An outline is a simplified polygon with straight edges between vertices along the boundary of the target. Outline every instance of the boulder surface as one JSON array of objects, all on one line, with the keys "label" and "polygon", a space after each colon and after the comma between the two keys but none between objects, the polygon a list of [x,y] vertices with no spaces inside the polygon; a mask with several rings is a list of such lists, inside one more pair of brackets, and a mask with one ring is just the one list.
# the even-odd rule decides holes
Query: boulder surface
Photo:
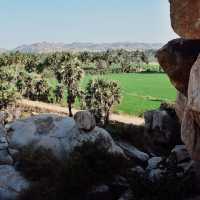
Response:
[{"label": "boulder surface", "polygon": [[200,1],[198,0],[170,0],[171,18],[171,23],[174,30],[178,35],[184,38],[191,39],[200,39],[200,11],[199,13],[200,7]]},{"label": "boulder surface", "polygon": [[170,41],[157,52],[156,57],[157,57],[159,62],[163,69],[168,75],[172,83],[178,91],[179,91],[186,96],[187,96],[188,85],[189,81],[190,73],[191,69],[197,58],[200,52],[200,40],[193,40],[179,39],[175,39],[171,41]]},{"label": "boulder surface", "polygon": [[106,147],[111,154],[119,154],[124,155],[123,151],[120,147],[116,145],[109,133],[103,129],[98,127],[94,127],[90,132],[87,125],[87,131],[79,130],[84,125],[80,123],[77,124],[73,118],[67,117],[61,117],[56,115],[50,114],[43,114],[41,115],[35,116],[28,118],[24,120],[19,120],[12,123],[7,126],[7,137],[9,148],[13,151],[22,149],[27,146],[32,145],[36,149],[41,147],[47,149],[51,150],[54,155],[59,159],[64,159],[73,151],[75,147],[83,145],[86,142],[91,142],[95,143],[97,140],[102,139],[104,147]]},{"label": "boulder surface", "polygon": [[13,166],[9,165],[0,165],[0,199],[3,200],[15,200],[17,197],[21,192],[29,187],[29,183],[17,172]]}]

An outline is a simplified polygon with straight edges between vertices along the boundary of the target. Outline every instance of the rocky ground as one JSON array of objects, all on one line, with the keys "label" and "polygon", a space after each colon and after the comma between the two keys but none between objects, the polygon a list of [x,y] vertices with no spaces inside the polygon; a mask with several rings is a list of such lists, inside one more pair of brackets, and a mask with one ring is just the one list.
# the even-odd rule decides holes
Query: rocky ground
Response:
[{"label": "rocky ground", "polygon": [[[43,114],[1,125],[0,134],[0,200],[15,199],[51,199],[70,199],[89,199],[93,200],[103,199],[107,200],[150,199],[184,199],[196,190],[190,187],[194,180],[194,163],[191,158],[185,147],[180,140],[180,124],[173,110],[160,108],[160,110],[150,111],[145,114],[145,127],[142,128],[143,132],[140,133],[145,143],[141,144],[142,149],[137,148],[132,140],[122,136],[112,138],[111,134],[105,130],[96,126],[95,120],[89,112],[85,111],[77,112],[74,118],[65,117],[52,114]],[[62,185],[55,184],[56,180],[68,187],[63,179],[63,173],[68,181],[78,186],[69,189],[82,195],[74,197],[72,193],[66,190],[62,191]],[[135,139],[134,134],[135,127],[132,125],[126,125]],[[61,173],[61,169],[71,165],[75,167],[65,170]],[[54,195],[59,192],[62,195]],[[49,184],[52,179],[54,183]],[[42,190],[38,189],[39,185]],[[70,171],[70,175],[66,172]],[[163,195],[167,192],[166,196]]]}]

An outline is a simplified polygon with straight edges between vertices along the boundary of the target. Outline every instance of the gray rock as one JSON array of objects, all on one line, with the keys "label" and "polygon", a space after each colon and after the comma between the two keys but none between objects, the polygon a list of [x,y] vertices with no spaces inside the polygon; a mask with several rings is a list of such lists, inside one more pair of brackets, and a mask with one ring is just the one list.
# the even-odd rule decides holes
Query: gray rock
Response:
[{"label": "gray rock", "polygon": [[94,129],[96,125],[96,122],[94,116],[88,111],[80,111],[76,113],[74,117],[74,119],[79,129],[88,132],[86,131],[90,131]]},{"label": "gray rock", "polygon": [[13,164],[13,160],[8,151],[9,150],[4,149],[6,150],[0,150],[0,165],[4,164],[5,166],[5,164],[12,165]]},{"label": "gray rock", "polygon": [[130,189],[126,191],[125,191],[118,200],[132,200],[133,198],[133,194],[131,190]]},{"label": "gray rock", "polygon": [[123,149],[125,154],[129,157],[133,159],[134,159],[138,160],[142,162],[147,162],[149,158],[149,155],[148,154],[143,152],[139,150],[135,147],[132,145],[125,142],[119,141],[121,142],[117,142],[117,145]]},{"label": "gray rock", "polygon": [[0,199],[3,200],[15,200],[20,193],[21,192],[29,187],[29,183],[15,170],[13,166],[7,165],[0,165]]},{"label": "gray rock", "polygon": [[191,159],[189,152],[187,150],[185,145],[176,145],[174,148],[173,150],[172,148],[171,155],[174,155],[176,158],[177,163],[179,163],[185,161],[190,161]]},{"label": "gray rock", "polygon": [[60,159],[66,158],[74,149],[76,147],[81,145],[86,142],[95,142],[100,139],[104,141],[103,145],[107,148],[109,153],[114,154],[120,154],[125,157],[122,149],[115,144],[112,138],[108,132],[103,129],[96,127],[91,131],[84,132],[84,131],[79,129],[74,120],[74,119],[67,117],[62,117],[51,114],[44,114],[42,115],[34,116],[24,120],[20,120],[10,124],[7,128],[8,132],[7,134],[7,138],[9,146],[9,149],[15,150],[19,150],[23,148],[28,145],[31,145],[35,148],[44,147],[42,148],[50,149],[55,156]]},{"label": "gray rock", "polygon": [[144,175],[145,174],[145,170],[140,166],[136,166],[136,167],[130,169],[131,172],[135,174]]},{"label": "gray rock", "polygon": [[163,175],[165,172],[165,170],[159,169],[153,169],[149,172],[148,177],[151,182],[156,182],[160,180],[163,176]]},{"label": "gray rock", "polygon": [[108,185],[112,188],[112,192],[116,195],[120,195],[127,190],[130,186],[126,178],[122,176],[118,175],[117,174],[114,178],[114,180]]},{"label": "gray rock", "polygon": [[193,172],[194,162],[192,161],[189,162],[179,163],[177,166],[183,170],[183,174],[184,174],[189,171],[192,170]]},{"label": "gray rock", "polygon": [[88,193],[87,198],[87,200],[108,200],[112,199],[112,194],[110,190],[109,186],[105,185],[98,185],[100,186],[96,186]]},{"label": "gray rock", "polygon": [[148,111],[144,113],[145,125],[146,128],[149,129],[154,130],[152,129],[157,129],[161,130],[165,129],[166,124],[164,123],[167,121],[169,121],[170,117],[166,111],[164,110],[151,110],[153,111]]},{"label": "gray rock", "polygon": [[148,165],[146,169],[148,170],[157,169],[159,165],[162,161],[162,158],[160,157],[153,157],[148,160]]},{"label": "gray rock", "polygon": [[7,149],[8,145],[6,138],[6,132],[3,126],[1,124],[0,127],[0,150],[2,150]]}]

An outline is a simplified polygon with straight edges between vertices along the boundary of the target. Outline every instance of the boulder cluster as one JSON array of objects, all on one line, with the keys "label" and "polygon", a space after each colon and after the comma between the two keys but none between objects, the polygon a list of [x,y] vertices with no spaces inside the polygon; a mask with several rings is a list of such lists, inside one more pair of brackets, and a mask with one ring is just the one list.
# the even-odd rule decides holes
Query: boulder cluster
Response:
[{"label": "boulder cluster", "polygon": [[[162,109],[145,113],[145,125],[146,135],[149,135],[152,141],[151,147],[156,146],[173,146],[174,148],[164,155],[160,149],[150,149],[144,152],[140,150],[127,141],[119,139],[115,141],[108,132],[101,128],[97,127],[93,116],[87,111],[83,111],[77,112],[74,118],[57,116],[53,114],[43,114],[12,122],[5,125],[1,124],[0,129],[0,200],[6,200],[10,199],[15,200],[25,190],[31,187],[31,182],[18,171],[20,164],[20,152],[28,146],[35,150],[42,148],[51,151],[55,158],[61,161],[69,158],[71,154],[77,147],[81,147],[88,142],[95,144],[100,140],[104,142],[98,143],[98,149],[106,149],[107,153],[114,157],[119,155],[121,163],[123,158],[129,163],[125,171],[129,174],[114,174],[114,178],[110,183],[106,182],[100,185],[95,185],[88,191],[87,198],[92,200],[103,199],[114,199],[127,200],[133,198],[133,191],[130,184],[129,178],[133,176],[144,178],[144,181],[150,184],[157,184],[163,177],[167,177],[169,172],[175,176],[181,178],[189,176],[193,171],[193,162],[185,147],[177,140],[180,136],[177,122],[168,111]],[[99,159],[97,155],[93,155],[97,160]],[[177,135],[175,140],[174,135]],[[135,181],[135,178],[130,179]]]},{"label": "boulder cluster", "polygon": [[181,38],[170,41],[162,48],[157,52],[157,57],[160,64],[164,70],[168,75],[172,83],[178,91],[177,100],[176,106],[177,114],[181,122],[181,129],[182,139],[194,160],[200,160],[200,91],[200,11],[200,0],[170,0],[171,17],[171,21],[173,29]]}]

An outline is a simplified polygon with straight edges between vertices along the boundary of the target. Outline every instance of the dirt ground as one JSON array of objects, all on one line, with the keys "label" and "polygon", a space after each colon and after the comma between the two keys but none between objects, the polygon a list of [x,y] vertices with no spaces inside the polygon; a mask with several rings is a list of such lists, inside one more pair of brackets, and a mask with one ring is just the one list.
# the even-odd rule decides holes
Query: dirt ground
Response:
[{"label": "dirt ground", "polygon": [[[28,110],[32,112],[45,113],[55,113],[63,115],[67,115],[68,113],[67,108],[59,106],[59,105],[50,104],[36,101],[32,101],[24,99],[18,101],[18,105],[26,110]],[[144,124],[144,119],[142,118],[127,115],[111,114],[110,119],[111,120],[120,122],[128,124],[132,124],[139,125]],[[78,110],[73,109],[73,113],[76,113]]]}]

